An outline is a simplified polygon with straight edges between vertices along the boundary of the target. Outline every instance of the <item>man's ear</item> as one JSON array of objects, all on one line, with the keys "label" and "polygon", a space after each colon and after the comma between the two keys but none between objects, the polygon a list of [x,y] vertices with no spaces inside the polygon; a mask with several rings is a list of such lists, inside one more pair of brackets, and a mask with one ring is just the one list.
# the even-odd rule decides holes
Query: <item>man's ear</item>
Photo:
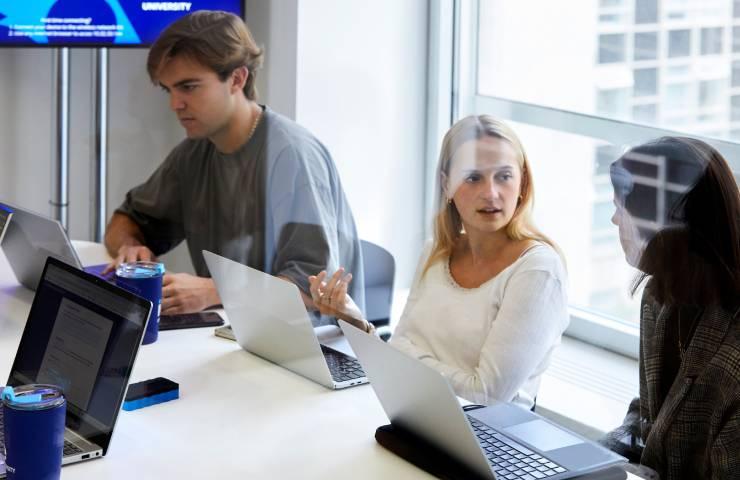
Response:
[{"label": "man's ear", "polygon": [[248,68],[246,66],[242,66],[237,68],[232,72],[231,78],[232,86],[231,84],[232,94],[243,90],[248,78],[249,72]]}]

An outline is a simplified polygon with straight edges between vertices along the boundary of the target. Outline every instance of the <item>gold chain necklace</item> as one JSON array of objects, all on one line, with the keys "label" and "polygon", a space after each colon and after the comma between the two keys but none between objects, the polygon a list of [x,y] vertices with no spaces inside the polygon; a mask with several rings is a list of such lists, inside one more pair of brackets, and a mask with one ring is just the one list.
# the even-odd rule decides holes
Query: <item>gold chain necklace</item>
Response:
[{"label": "gold chain necklace", "polygon": [[254,121],[252,127],[246,140],[244,143],[246,144],[251,139],[254,134],[261,119],[261,118],[263,111],[261,107],[260,106],[257,116]]}]

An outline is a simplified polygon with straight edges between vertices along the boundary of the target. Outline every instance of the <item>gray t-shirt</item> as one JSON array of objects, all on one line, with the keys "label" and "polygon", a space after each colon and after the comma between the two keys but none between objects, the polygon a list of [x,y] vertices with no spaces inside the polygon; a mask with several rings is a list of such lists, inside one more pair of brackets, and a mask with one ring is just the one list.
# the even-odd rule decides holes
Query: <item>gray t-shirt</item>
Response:
[{"label": "gray t-shirt", "polygon": [[364,281],[360,243],[353,218],[333,161],[328,151],[309,131],[264,106],[263,115],[251,139],[234,153],[222,154],[208,139],[186,140],[179,144],[146,182],[130,190],[117,212],[128,215],[141,229],[148,247],[157,255],[165,253],[186,239],[196,273],[200,276],[210,277],[202,253],[205,249],[273,275],[288,277],[308,294],[308,277],[326,269],[331,274],[341,265],[354,274],[349,293],[364,312]]}]

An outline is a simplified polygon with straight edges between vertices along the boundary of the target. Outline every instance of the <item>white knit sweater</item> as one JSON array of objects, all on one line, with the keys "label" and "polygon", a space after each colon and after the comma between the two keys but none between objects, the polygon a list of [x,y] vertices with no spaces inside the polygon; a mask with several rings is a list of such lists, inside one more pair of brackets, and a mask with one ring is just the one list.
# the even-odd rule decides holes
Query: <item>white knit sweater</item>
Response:
[{"label": "white knit sweater", "polygon": [[528,250],[510,266],[477,288],[467,289],[458,285],[450,274],[449,259],[437,262],[421,277],[423,266],[429,253],[429,248],[422,257],[402,316],[390,343],[400,350],[422,361],[445,376],[457,395],[475,403],[488,404],[493,400],[510,401],[531,409],[539,387],[541,376],[549,364],[552,353],[569,321],[567,309],[567,280],[565,270],[557,253],[549,245],[539,244]]}]

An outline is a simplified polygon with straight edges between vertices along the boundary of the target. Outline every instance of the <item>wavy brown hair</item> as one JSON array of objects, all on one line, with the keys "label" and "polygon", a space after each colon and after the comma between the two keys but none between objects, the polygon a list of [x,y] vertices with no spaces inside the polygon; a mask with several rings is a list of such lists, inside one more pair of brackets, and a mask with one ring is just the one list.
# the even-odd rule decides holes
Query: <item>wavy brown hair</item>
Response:
[{"label": "wavy brown hair", "polygon": [[256,101],[257,93],[255,82],[257,73],[263,64],[263,49],[257,45],[251,33],[242,19],[229,12],[200,10],[189,14],[173,22],[163,31],[149,50],[147,62],[147,71],[152,81],[156,84],[159,73],[168,60],[179,55],[185,56],[213,70],[223,83],[235,69],[245,66],[249,73],[243,90],[247,99]]},{"label": "wavy brown hair", "polygon": [[449,257],[462,234],[462,220],[454,203],[448,203],[446,198],[444,184],[450,176],[451,166],[460,147],[465,143],[487,137],[497,138],[508,142],[517,153],[518,163],[521,172],[520,199],[512,218],[505,228],[507,236],[513,240],[531,239],[545,243],[554,248],[563,259],[562,252],[554,242],[536,228],[532,219],[532,213],[534,202],[534,191],[532,173],[528,158],[519,138],[508,125],[488,115],[479,115],[465,117],[453,125],[446,134],[443,141],[436,173],[438,212],[434,220],[433,247],[423,269],[424,274],[437,261]]}]

